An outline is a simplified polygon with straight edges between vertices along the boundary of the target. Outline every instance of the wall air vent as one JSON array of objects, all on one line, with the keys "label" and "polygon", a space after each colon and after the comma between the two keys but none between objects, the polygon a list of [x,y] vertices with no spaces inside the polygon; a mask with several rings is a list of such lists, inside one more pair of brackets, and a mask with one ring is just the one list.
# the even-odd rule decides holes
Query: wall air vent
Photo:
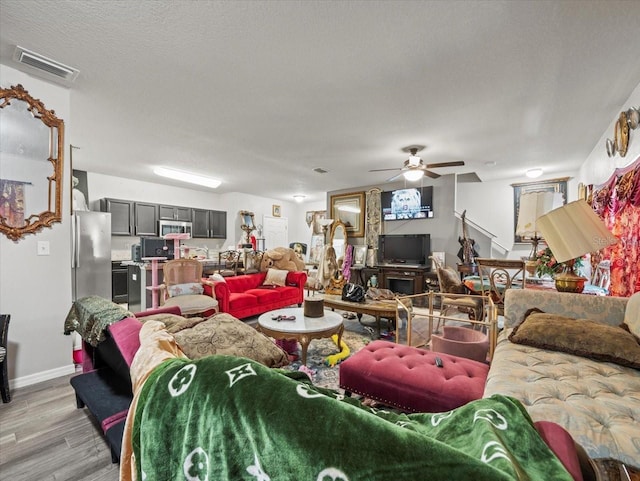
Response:
[{"label": "wall air vent", "polygon": [[38,70],[45,73],[67,81],[72,82],[77,78],[79,71],[71,67],[65,65],[19,46],[16,46],[13,59],[17,62]]}]

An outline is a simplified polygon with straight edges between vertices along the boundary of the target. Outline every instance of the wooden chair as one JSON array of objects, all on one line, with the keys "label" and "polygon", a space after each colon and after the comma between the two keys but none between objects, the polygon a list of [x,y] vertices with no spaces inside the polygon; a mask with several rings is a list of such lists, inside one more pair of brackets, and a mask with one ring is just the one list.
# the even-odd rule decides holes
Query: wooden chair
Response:
[{"label": "wooden chair", "polygon": [[164,281],[160,288],[160,304],[165,307],[176,306],[180,308],[183,316],[187,317],[197,315],[207,316],[216,313],[219,304],[216,299],[204,293],[204,286],[202,280],[203,265],[196,259],[174,259],[163,264]]},{"label": "wooden chair", "polygon": [[504,316],[504,299],[506,290],[513,288],[525,288],[526,284],[526,262],[521,260],[483,258],[476,258],[479,274],[481,281],[482,294],[490,296],[496,307],[499,315]]},{"label": "wooden chair", "polygon": [[238,271],[238,265],[240,257],[240,253],[236,250],[228,250],[219,252],[219,256],[218,263],[220,267],[218,273],[224,277],[233,276],[237,275]]},{"label": "wooden chair", "polygon": [[[472,296],[467,287],[461,282],[459,273],[454,269],[450,267],[437,267],[437,273],[438,281],[441,293],[448,294],[441,297],[441,315],[446,317],[451,309],[456,309],[467,313],[469,317],[475,320],[480,321],[484,318],[483,301],[481,297],[477,296]],[[441,319],[438,319],[435,332],[439,331]]]},{"label": "wooden chair", "polygon": [[240,254],[240,258],[242,259],[242,267],[237,267],[236,272],[238,274],[249,274],[256,273],[260,271],[260,266],[261,262],[264,252],[252,250],[249,250]]}]

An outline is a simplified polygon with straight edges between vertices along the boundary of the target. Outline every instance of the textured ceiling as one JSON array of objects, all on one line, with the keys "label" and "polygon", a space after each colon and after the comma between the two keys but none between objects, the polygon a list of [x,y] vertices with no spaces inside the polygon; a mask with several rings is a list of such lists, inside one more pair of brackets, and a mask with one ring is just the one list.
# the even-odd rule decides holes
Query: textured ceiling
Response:
[{"label": "textured ceiling", "polygon": [[[579,167],[640,80],[640,45],[637,34],[640,1],[362,1],[134,1],[0,0],[0,62],[19,68],[11,59],[16,44],[81,70],[71,88],[73,123],[66,141],[81,148],[73,153],[75,168],[162,183],[150,170],[160,164],[217,177],[224,182],[217,192],[247,192],[287,200],[300,192],[312,200],[324,199],[324,192],[364,185],[383,184],[393,173],[371,173],[367,170],[401,166],[407,156],[401,149],[414,143],[428,146],[421,155],[427,163],[464,160],[465,167],[435,169],[440,173],[476,173],[483,181],[521,176],[527,168],[542,167],[549,174]],[[327,175],[312,172],[318,167],[328,170]]]}]

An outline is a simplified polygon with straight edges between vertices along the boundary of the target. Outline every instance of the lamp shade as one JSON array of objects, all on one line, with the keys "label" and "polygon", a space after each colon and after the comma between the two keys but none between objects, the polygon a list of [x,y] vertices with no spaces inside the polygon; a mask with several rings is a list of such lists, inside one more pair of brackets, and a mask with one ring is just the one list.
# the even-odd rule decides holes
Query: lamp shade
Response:
[{"label": "lamp shade", "polygon": [[604,223],[591,208],[585,200],[581,199],[567,204],[540,217],[537,221],[537,226],[558,262],[563,262],[580,257],[588,253],[600,250],[610,245],[617,243],[618,239],[608,230]]},{"label": "lamp shade", "polygon": [[537,219],[548,212],[563,205],[563,195],[559,192],[543,191],[526,193],[521,195],[519,204],[518,219],[516,230],[516,235],[524,237],[538,237],[540,230],[537,225]]}]

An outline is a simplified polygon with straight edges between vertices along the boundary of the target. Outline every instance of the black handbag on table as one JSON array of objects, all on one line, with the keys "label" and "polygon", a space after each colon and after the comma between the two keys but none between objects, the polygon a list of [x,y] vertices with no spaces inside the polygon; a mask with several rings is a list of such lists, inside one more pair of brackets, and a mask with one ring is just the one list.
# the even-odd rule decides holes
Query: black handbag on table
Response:
[{"label": "black handbag on table", "polygon": [[343,286],[342,293],[342,300],[353,302],[365,302],[365,292],[363,286],[356,284],[352,283],[348,283]]}]

